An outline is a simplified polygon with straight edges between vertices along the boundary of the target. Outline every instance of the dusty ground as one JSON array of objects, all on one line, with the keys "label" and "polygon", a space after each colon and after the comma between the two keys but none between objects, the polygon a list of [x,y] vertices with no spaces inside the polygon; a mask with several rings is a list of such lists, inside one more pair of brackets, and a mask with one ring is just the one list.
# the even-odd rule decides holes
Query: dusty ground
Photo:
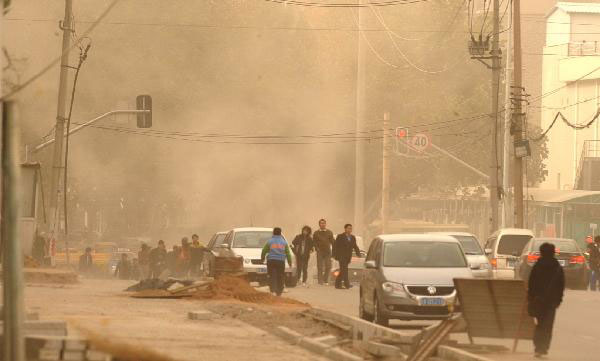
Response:
[{"label": "dusty ground", "polygon": [[[193,300],[135,299],[121,291],[133,282],[116,280],[83,280],[76,285],[29,285],[26,289],[26,305],[30,310],[39,312],[42,319],[66,319],[73,330],[78,326],[99,334],[108,335],[116,341],[137,345],[167,354],[177,360],[186,361],[213,360],[217,361],[244,360],[250,355],[254,358],[265,361],[286,359],[286,361],[325,360],[303,349],[290,345],[279,338],[230,316],[208,321],[192,321],[187,319],[188,312],[207,308],[207,301]],[[226,307],[227,301],[214,302],[211,307]]]}]

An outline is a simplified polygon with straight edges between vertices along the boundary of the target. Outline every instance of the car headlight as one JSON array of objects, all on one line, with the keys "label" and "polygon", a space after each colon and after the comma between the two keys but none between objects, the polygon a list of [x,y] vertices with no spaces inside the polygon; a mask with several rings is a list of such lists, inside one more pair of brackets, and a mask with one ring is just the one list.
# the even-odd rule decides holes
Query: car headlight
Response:
[{"label": "car headlight", "polygon": [[401,295],[405,295],[406,293],[403,284],[391,282],[383,282],[382,287],[383,291],[389,294]]},{"label": "car headlight", "polygon": [[251,260],[249,259],[244,259],[244,264],[250,264],[251,262]]}]

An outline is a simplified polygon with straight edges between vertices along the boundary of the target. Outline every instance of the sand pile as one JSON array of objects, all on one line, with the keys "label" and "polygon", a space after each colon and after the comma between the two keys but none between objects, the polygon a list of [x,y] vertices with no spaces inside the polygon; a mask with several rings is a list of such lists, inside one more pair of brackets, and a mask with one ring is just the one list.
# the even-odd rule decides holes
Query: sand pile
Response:
[{"label": "sand pile", "polygon": [[295,304],[302,305],[303,303],[289,298],[273,296],[268,293],[259,291],[250,285],[248,281],[242,278],[223,275],[209,284],[205,288],[197,290],[192,297],[205,300],[235,299],[240,301],[254,303],[277,304]]}]

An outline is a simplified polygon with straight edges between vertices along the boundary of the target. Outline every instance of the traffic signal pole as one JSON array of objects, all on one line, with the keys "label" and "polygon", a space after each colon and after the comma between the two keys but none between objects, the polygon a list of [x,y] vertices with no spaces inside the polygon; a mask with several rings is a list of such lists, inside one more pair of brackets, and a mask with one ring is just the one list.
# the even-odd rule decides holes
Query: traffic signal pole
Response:
[{"label": "traffic signal pole", "polygon": [[354,194],[354,223],[355,233],[360,234],[365,234],[364,209],[364,205],[365,173],[364,169],[365,163],[365,145],[363,141],[359,140],[364,126],[365,106],[365,52],[364,45],[362,41],[361,27],[362,23],[361,8],[357,8],[356,12],[358,17],[357,23],[358,27],[357,36],[357,73],[356,96],[356,119],[355,128],[356,132],[355,137],[355,171]]},{"label": "traffic signal pole", "polygon": [[490,224],[492,233],[498,229],[499,201],[498,175],[499,171],[498,150],[499,110],[499,95],[500,79],[501,63],[500,58],[501,54],[499,46],[499,0],[493,0],[493,33],[491,54],[492,60],[492,110],[490,117],[493,122],[490,162],[490,174],[489,178],[490,184]]}]

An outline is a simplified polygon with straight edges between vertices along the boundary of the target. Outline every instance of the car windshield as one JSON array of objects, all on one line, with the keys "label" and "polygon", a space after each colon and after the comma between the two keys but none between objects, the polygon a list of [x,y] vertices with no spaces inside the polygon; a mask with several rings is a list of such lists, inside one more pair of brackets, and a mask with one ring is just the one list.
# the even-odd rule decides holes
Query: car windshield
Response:
[{"label": "car windshield", "polygon": [[244,231],[240,232],[236,232],[233,241],[232,248],[262,248],[266,243],[273,236],[272,231]]},{"label": "car windshield", "polygon": [[483,255],[483,252],[480,245],[478,239],[473,236],[452,236],[455,238],[459,241],[466,255]]},{"label": "car windshield", "polygon": [[531,240],[532,236],[528,235],[503,235],[499,241],[497,253],[503,255],[517,255],[521,254],[526,244]]},{"label": "car windshield", "polygon": [[403,241],[401,242],[390,242],[385,244],[384,249],[383,262],[385,267],[466,267],[466,262],[458,243],[427,241]]},{"label": "car windshield", "polygon": [[218,246],[219,245],[223,244],[223,242],[226,236],[226,234],[218,234],[215,239],[214,245]]},{"label": "car windshield", "polygon": [[574,253],[578,253],[580,252],[574,240],[535,240],[533,247],[533,251],[539,251],[540,247],[543,243],[549,243],[554,244],[557,252]]}]

